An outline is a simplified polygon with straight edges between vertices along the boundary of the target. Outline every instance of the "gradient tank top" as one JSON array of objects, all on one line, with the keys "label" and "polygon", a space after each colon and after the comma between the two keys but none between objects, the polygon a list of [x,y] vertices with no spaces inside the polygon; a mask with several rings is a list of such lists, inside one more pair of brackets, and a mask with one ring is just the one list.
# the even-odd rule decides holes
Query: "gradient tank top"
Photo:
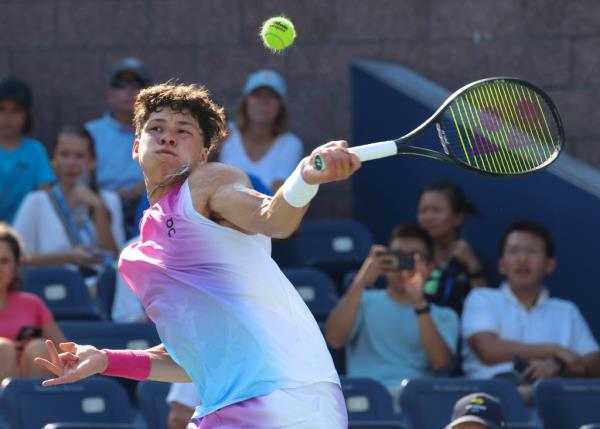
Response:
[{"label": "gradient tank top", "polygon": [[121,254],[119,269],[126,281],[142,302],[148,316],[155,324],[159,335],[170,355],[186,371],[198,390],[202,403],[194,416],[203,416],[227,405],[272,392],[277,389],[298,387],[320,382],[340,382],[319,327],[300,296],[270,256],[271,240],[263,235],[249,235],[218,224],[203,216],[194,209],[187,179],[182,185],[172,190],[146,211],[140,223],[141,240],[127,247]]}]

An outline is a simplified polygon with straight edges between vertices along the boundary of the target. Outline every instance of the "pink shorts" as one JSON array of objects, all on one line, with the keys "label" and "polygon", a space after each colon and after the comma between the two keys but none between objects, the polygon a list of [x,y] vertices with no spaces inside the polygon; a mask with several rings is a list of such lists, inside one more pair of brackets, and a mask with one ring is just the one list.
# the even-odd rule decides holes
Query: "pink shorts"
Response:
[{"label": "pink shorts", "polygon": [[194,418],[188,424],[187,429],[270,429],[284,427],[291,429],[346,429],[348,425],[347,413],[344,398],[340,387],[333,383],[323,382],[297,388],[277,390],[267,395],[253,398],[227,406],[201,418]]}]

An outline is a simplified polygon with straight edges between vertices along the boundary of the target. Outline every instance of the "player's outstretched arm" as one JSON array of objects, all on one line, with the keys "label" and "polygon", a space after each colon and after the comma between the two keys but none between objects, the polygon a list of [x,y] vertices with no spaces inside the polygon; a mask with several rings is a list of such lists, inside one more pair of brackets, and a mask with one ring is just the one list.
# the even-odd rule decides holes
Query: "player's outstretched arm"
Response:
[{"label": "player's outstretched arm", "polygon": [[[348,179],[361,166],[357,156],[349,151],[345,141],[335,141],[316,148],[309,157],[303,159],[294,173],[290,176],[273,197],[266,196],[248,188],[247,180],[241,172],[237,178],[232,171],[229,181],[225,179],[221,186],[216,187],[209,199],[208,206],[212,217],[225,220],[244,232],[264,234],[276,238],[284,238],[292,234],[297,228],[320,184]],[[321,170],[315,169],[315,158],[320,157],[326,168]]]},{"label": "player's outstretched arm", "polygon": [[171,382],[190,382],[186,372],[173,361],[162,344],[153,348],[143,351],[118,350],[120,351],[101,350],[89,345],[79,345],[73,342],[59,343],[61,354],[51,340],[46,340],[51,360],[36,357],[35,362],[49,370],[56,377],[46,380],[42,383],[44,387],[70,383],[98,374],[110,375],[139,380],[151,380]]}]

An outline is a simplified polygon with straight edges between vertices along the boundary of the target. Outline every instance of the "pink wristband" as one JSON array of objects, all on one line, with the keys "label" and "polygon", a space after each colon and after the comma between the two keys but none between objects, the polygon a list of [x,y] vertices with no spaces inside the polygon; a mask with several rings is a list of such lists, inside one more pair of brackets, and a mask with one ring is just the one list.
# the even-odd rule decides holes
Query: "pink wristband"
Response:
[{"label": "pink wristband", "polygon": [[145,380],[149,377],[151,370],[151,363],[150,356],[146,351],[140,350],[121,350],[101,349],[107,353],[108,361],[107,369],[103,373],[103,375],[120,377],[138,380]]}]

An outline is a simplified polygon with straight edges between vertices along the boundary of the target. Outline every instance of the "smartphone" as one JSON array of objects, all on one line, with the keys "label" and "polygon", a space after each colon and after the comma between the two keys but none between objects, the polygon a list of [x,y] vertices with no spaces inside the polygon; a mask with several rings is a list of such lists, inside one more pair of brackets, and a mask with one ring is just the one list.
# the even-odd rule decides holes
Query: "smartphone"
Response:
[{"label": "smartphone", "polygon": [[17,336],[16,340],[19,341],[24,341],[36,338],[40,338],[42,335],[42,328],[33,326],[23,326],[20,330]]},{"label": "smartphone", "polygon": [[400,271],[406,270],[407,271],[413,271],[414,267],[414,252],[408,253],[397,251],[392,251],[385,254],[393,257],[395,270]]}]

